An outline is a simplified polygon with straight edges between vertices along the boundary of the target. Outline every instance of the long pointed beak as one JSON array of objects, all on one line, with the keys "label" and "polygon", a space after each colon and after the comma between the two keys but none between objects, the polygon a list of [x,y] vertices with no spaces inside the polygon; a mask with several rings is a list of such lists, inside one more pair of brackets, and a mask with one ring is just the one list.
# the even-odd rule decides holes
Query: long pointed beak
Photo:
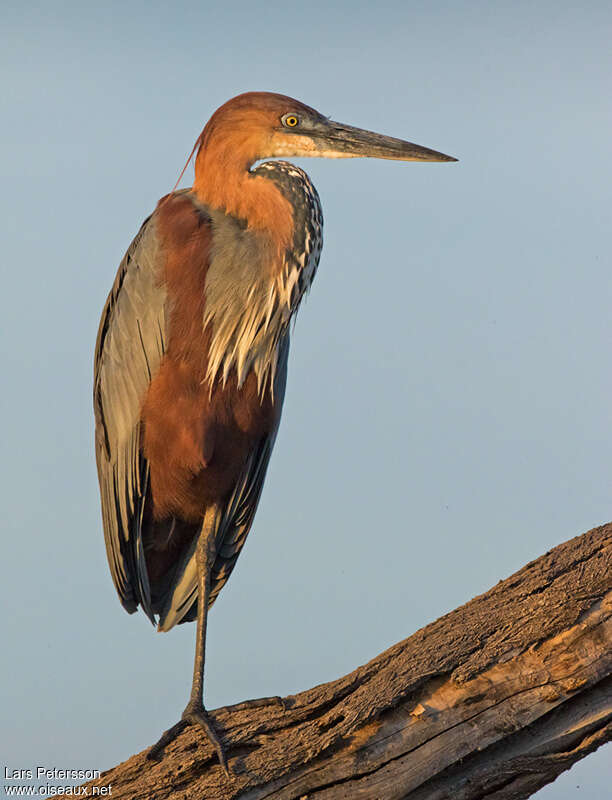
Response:
[{"label": "long pointed beak", "polygon": [[412,161],[447,162],[457,162],[456,158],[428,148],[407,141],[339,123],[332,120],[328,120],[315,131],[313,138],[317,145],[321,156],[334,157],[370,157],[395,160]]}]

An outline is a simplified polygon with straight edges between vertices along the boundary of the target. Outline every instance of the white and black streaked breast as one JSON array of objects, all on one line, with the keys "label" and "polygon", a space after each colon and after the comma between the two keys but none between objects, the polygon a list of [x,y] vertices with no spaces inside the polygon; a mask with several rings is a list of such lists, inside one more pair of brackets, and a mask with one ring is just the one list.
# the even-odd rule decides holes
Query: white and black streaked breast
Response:
[{"label": "white and black streaked breast", "polygon": [[279,352],[291,319],[313,280],[322,250],[322,211],[317,191],[304,171],[289,162],[275,161],[261,164],[252,172],[274,182],[291,204],[293,211],[294,231],[292,245],[284,252],[282,264],[271,270],[275,257],[269,239],[260,232],[249,229],[246,223],[220,211],[200,206],[210,220],[213,234],[210,261],[206,282],[206,309],[204,325],[213,328],[206,377],[211,386],[218,377],[225,383],[232,370],[236,370],[239,387],[251,369],[256,373],[260,392],[274,384]]},{"label": "white and black streaked breast", "polygon": [[303,170],[291,163],[283,161],[271,161],[260,164],[253,172],[264,176],[275,183],[291,204],[294,218],[294,236],[291,248],[286,251],[283,270],[279,278],[279,288],[281,302],[288,308],[291,314],[296,310],[303,296],[309,289],[314,278],[322,250],[323,218],[319,196],[309,177]]}]

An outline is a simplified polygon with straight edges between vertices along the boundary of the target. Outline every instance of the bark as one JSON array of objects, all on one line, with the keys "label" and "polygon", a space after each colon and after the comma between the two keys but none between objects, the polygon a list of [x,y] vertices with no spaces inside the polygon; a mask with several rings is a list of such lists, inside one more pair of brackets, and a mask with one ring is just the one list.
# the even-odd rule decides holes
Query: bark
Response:
[{"label": "bark", "polygon": [[87,785],[91,796],[94,786],[111,786],[114,800],[133,798],[188,798],[262,800],[335,800],[346,798],[433,800],[515,799],[528,797],[584,756],[612,738],[612,522],[556,547],[479,597],[434,622],[345,677],[280,701],[273,699],[221,709],[211,712],[228,754],[232,777],[225,777],[211,747],[200,731],[187,728],[167,749],[160,763],[148,762],[144,750]]}]

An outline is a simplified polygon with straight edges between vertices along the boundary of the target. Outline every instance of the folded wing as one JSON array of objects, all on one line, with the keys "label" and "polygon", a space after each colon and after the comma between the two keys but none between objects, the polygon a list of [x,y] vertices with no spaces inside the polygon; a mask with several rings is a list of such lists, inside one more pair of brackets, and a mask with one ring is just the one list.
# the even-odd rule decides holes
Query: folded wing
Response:
[{"label": "folded wing", "polygon": [[164,354],[166,342],[166,292],[160,279],[162,266],[154,218],[149,217],[143,224],[121,263],[103,312],[96,344],[94,368],[94,408],[96,424],[95,442],[106,550],[113,581],[125,610],[133,613],[140,603],[148,616],[152,618],[149,587],[142,540],[144,504],[147,492],[148,470],[140,448],[140,415],[143,398]]}]

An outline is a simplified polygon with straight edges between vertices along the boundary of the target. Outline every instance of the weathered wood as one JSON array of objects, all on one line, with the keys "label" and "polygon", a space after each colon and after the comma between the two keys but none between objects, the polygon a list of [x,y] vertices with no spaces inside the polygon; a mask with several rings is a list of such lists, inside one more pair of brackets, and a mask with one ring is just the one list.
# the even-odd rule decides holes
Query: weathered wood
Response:
[{"label": "weathered wood", "polygon": [[282,704],[274,699],[217,710],[213,715],[229,756],[232,779],[226,779],[209,744],[197,730],[188,729],[170,745],[160,763],[147,762],[145,750],[87,785],[112,786],[112,798],[174,798],[266,800],[338,800],[345,798],[432,800],[514,799],[527,797],[594,749],[612,738],[612,522],[560,545],[482,595],[431,624],[343,678],[284,699]]}]

